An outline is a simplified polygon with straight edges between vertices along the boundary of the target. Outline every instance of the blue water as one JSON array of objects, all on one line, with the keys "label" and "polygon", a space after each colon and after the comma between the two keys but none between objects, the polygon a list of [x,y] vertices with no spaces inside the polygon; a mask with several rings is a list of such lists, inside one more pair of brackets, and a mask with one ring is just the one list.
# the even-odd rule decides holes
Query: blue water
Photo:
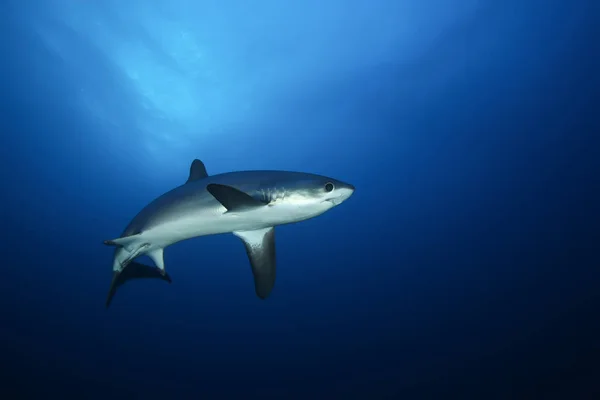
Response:
[{"label": "blue water", "polygon": [[[597,36],[598,6],[593,1],[389,0],[217,1],[7,0],[0,7],[0,112],[2,176],[2,276],[0,280],[2,387],[17,399],[75,396],[79,398],[280,399],[383,398],[585,399],[600,395],[600,357],[598,237],[600,193],[599,80]],[[112,250],[101,242],[118,236],[133,216],[153,198],[185,182],[192,159],[203,159],[210,174],[247,169],[279,169],[318,173],[352,183],[358,189],[347,202],[315,219],[277,229],[278,279],[271,296],[263,302],[255,296],[249,264],[242,243],[232,235],[197,238],[167,248],[165,264],[174,282],[136,281],[121,287],[108,311],[103,305],[111,278]]]}]

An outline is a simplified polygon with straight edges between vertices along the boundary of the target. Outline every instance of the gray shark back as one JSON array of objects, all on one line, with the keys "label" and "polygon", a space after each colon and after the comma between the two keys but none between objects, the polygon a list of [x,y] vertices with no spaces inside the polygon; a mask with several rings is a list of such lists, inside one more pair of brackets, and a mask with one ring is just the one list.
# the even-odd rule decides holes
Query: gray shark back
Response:
[{"label": "gray shark back", "polygon": [[231,172],[210,176],[203,176],[199,179],[189,180],[184,184],[175,188],[152,201],[135,216],[124,231],[121,237],[129,236],[141,233],[176,217],[182,215],[188,215],[201,209],[205,212],[211,212],[218,213],[222,206],[207,189],[207,185],[214,184],[223,185],[234,188],[249,195],[258,200],[268,202],[285,195],[291,191],[298,190],[308,183],[317,180],[326,180],[327,178],[318,175],[298,172],[269,170],[255,170]]}]

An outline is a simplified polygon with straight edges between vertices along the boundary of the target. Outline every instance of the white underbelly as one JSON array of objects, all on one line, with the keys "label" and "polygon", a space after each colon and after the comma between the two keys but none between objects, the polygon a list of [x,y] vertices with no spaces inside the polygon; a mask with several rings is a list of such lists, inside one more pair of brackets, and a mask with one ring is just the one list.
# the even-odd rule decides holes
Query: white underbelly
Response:
[{"label": "white underbelly", "polygon": [[288,207],[278,206],[276,207],[266,207],[253,211],[248,211],[237,213],[231,212],[225,213],[225,209],[199,213],[187,216],[183,216],[175,220],[163,223],[147,231],[142,234],[143,240],[151,246],[148,250],[160,247],[165,247],[178,242],[196,237],[240,231],[247,231],[294,222],[303,219],[297,211],[296,207]]}]

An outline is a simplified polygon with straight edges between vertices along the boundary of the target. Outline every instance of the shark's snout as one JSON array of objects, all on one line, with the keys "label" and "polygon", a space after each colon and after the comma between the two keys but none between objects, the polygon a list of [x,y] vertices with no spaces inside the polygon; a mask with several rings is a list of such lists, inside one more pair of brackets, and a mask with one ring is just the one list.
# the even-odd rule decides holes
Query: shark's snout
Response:
[{"label": "shark's snout", "polygon": [[341,194],[341,196],[344,197],[344,200],[348,198],[353,194],[355,190],[355,186],[351,184],[345,184],[340,188]]},{"label": "shark's snout", "polygon": [[346,200],[350,197],[351,197],[355,190],[354,186],[350,184],[343,184],[343,185],[337,187],[337,189],[335,193],[337,195],[329,200],[330,201],[336,206],[340,204]]}]

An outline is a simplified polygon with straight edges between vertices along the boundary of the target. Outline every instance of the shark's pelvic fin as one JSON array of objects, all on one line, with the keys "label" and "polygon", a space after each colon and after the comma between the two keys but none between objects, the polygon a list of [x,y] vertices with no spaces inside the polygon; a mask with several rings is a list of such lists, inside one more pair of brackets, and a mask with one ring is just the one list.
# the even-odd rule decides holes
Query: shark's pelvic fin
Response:
[{"label": "shark's pelvic fin", "polygon": [[150,244],[148,243],[144,243],[136,247],[132,250],[129,250],[130,252],[125,260],[121,261],[121,271],[131,262],[137,257],[139,256],[142,251],[146,248],[150,246]]},{"label": "shark's pelvic fin", "polygon": [[276,275],[275,231],[273,227],[263,229],[250,231],[233,232],[233,234],[241,239],[244,243],[251,266],[255,284],[255,292],[259,298],[264,299],[268,297],[274,287]]},{"label": "shark's pelvic fin", "polygon": [[206,178],[208,175],[204,163],[198,159],[194,159],[190,167],[190,171],[188,179],[186,182],[187,183]]},{"label": "shark's pelvic fin", "polygon": [[158,248],[160,249],[157,249],[147,253],[147,254],[152,260],[155,264],[158,269],[164,274],[165,270],[164,257],[164,249],[162,248]]},{"label": "shark's pelvic fin", "polygon": [[106,302],[106,307],[108,308],[118,288],[126,282],[130,280],[142,278],[151,278],[160,279],[170,283],[172,282],[171,277],[166,273],[158,268],[138,263],[134,261],[129,264],[122,272],[114,271],[113,276]]},{"label": "shark's pelvic fin", "polygon": [[110,240],[106,240],[103,242],[105,245],[112,246],[123,247],[127,248],[128,246],[132,244],[140,238],[140,234],[134,234],[136,235],[125,236],[127,237],[122,237]]},{"label": "shark's pelvic fin", "polygon": [[125,259],[119,260],[120,262],[121,269],[125,268],[132,260],[139,256],[141,252],[145,249],[151,245],[141,240],[141,234],[136,234],[134,235],[128,236],[111,240],[105,240],[104,243],[106,245],[114,246],[122,248],[128,253]]},{"label": "shark's pelvic fin", "polygon": [[239,212],[252,210],[267,205],[244,192],[230,186],[218,184],[209,184],[207,187],[207,191],[228,210],[226,212]]}]

